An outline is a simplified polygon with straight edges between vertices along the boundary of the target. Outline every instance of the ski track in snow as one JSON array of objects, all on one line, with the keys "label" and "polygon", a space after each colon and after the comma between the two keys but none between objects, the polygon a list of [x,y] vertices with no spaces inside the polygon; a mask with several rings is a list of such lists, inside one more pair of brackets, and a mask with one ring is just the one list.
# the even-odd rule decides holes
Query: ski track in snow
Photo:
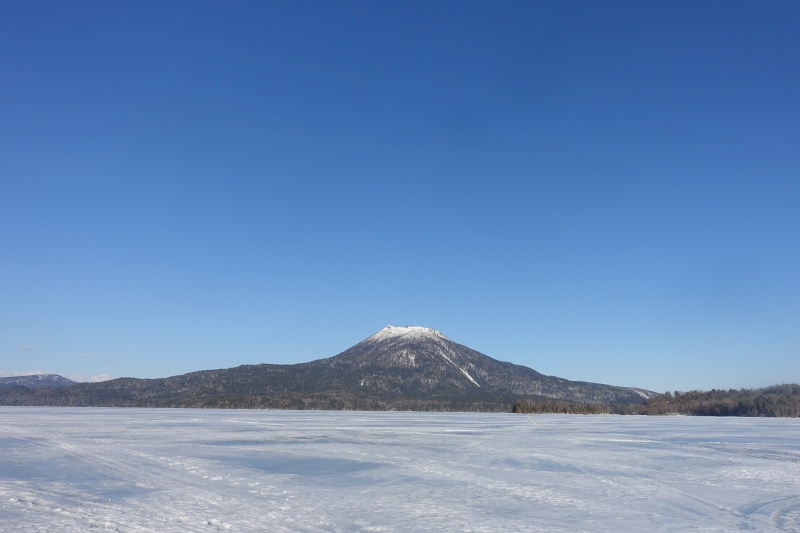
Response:
[{"label": "ski track in snow", "polygon": [[800,419],[585,416],[435,413],[397,413],[1,407],[0,412],[0,531],[72,531],[169,532],[210,531],[330,532],[425,531],[521,532],[718,531],[800,531]]}]

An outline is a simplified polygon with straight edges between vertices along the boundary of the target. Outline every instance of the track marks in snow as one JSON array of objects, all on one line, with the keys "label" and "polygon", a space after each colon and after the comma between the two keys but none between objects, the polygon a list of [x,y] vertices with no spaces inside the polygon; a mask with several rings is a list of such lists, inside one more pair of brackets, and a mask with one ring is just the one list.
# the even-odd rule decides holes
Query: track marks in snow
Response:
[{"label": "track marks in snow", "polygon": [[180,532],[197,531],[552,531],[689,530],[722,531],[749,529],[767,531],[800,531],[800,464],[792,460],[800,451],[800,421],[580,416],[569,417],[472,414],[215,411],[118,409],[1,408],[0,413],[0,531],[86,531],[91,530]]}]

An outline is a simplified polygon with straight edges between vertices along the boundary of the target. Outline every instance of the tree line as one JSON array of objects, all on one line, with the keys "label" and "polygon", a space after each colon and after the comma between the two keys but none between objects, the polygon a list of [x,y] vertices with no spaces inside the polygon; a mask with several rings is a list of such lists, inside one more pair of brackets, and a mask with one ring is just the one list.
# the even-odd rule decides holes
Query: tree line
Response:
[{"label": "tree line", "polygon": [[636,415],[665,415],[676,414],[700,416],[787,417],[800,417],[800,384],[785,384],[758,389],[739,389],[681,392],[668,392],[651,397],[641,404],[589,404],[559,401],[540,398],[530,398],[516,401],[510,410],[515,413],[538,414],[548,413],[561,414],[613,414]]}]

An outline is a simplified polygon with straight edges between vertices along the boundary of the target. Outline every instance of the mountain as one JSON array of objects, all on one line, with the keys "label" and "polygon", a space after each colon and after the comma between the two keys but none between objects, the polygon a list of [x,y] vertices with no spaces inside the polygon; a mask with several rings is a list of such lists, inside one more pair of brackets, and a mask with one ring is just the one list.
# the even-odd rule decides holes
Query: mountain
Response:
[{"label": "mountain", "polygon": [[0,391],[0,405],[74,405],[174,407],[240,407],[353,409],[508,410],[515,400],[524,397],[548,398],[585,403],[640,403],[653,393],[645,390],[574,381],[543,375],[530,368],[496,360],[451,340],[435,329],[414,326],[396,327],[390,325],[349,349],[333,357],[294,365],[245,365],[228,369],[203,371],[159,379],[122,378],[99,383],[82,383],[51,390],[8,389]]},{"label": "mountain", "polygon": [[30,388],[45,387],[60,387],[76,383],[59,375],[51,374],[43,374],[39,375],[35,375],[8,377],[0,377],[0,388],[19,386]]}]

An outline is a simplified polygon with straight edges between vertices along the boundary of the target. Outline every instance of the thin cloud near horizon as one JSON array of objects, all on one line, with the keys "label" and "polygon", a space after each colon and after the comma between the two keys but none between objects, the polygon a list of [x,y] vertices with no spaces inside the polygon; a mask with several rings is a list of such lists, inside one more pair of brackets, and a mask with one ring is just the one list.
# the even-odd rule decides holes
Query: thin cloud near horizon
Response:
[{"label": "thin cloud near horizon", "polygon": [[86,353],[82,355],[83,360],[84,359],[90,359],[95,357],[95,355],[90,353]]},{"label": "thin cloud near horizon", "polygon": [[90,376],[85,376],[80,373],[74,373],[64,376],[76,382],[96,382],[107,381],[115,378],[115,376],[106,373],[98,374]]},{"label": "thin cloud near horizon", "polygon": [[20,344],[18,347],[19,350],[26,351],[33,351],[33,348]]}]

